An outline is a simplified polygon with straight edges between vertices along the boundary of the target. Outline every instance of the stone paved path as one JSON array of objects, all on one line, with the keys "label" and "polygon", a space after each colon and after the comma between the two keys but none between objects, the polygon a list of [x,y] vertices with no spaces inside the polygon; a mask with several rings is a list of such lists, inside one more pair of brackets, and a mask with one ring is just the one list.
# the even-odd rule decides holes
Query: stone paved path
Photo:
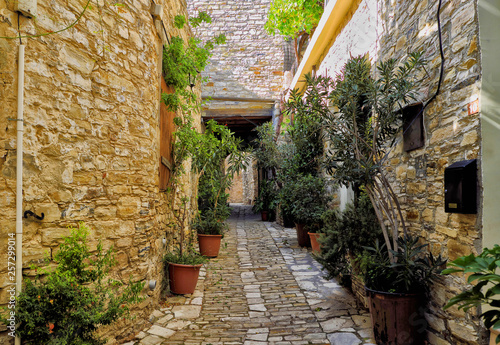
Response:
[{"label": "stone paved path", "polygon": [[369,316],[364,309],[359,310],[352,296],[335,282],[324,280],[318,263],[312,259],[309,251],[298,247],[295,230],[282,227],[274,223],[260,221],[259,216],[253,215],[249,206],[235,205],[232,217],[228,220],[230,229],[225,236],[219,257],[211,260],[202,272],[196,291],[192,296],[180,296],[169,298],[165,307],[154,312],[150,318],[151,326],[139,333],[134,340],[125,345],[153,345],[158,344],[179,345],[183,344],[210,345],[284,345],[317,344],[352,345],[372,344]]}]

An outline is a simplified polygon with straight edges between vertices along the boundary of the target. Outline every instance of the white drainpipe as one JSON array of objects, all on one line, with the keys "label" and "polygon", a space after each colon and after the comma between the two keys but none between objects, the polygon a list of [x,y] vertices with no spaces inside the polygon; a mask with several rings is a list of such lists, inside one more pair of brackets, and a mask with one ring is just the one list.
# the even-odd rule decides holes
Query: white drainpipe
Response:
[{"label": "white drainpipe", "polygon": [[[24,129],[23,122],[24,81],[24,64],[25,46],[21,43],[19,47],[18,76],[18,93],[17,116],[17,150],[16,181],[16,297],[20,294],[22,287],[22,250],[23,228],[22,220],[23,198],[23,188],[23,133]],[[21,341],[20,337],[15,337],[15,345],[20,345]]]}]

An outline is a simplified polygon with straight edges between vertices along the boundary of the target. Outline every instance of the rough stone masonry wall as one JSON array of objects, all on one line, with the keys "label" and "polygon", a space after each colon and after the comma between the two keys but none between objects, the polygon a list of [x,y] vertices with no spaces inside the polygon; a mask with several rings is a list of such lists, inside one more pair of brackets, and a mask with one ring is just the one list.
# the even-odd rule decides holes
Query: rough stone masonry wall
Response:
[{"label": "rough stone masonry wall", "polygon": [[[481,159],[479,114],[468,115],[467,105],[479,97],[481,68],[478,41],[478,31],[477,2],[443,0],[441,12],[441,22],[445,63],[444,78],[439,96],[426,108],[424,115],[425,147],[409,152],[404,152],[402,140],[398,142],[389,158],[387,167],[393,186],[400,197],[405,218],[412,233],[420,235],[429,242],[431,251],[452,260],[460,256],[481,251],[481,210],[475,215],[450,214],[444,212],[444,168],[457,161],[476,158]],[[425,72],[421,73],[418,91],[419,101],[427,102],[435,92],[439,78],[440,62],[436,14],[438,5],[438,0],[363,0],[356,14],[341,34],[350,39],[337,40],[329,52],[333,56],[339,51],[355,49],[358,44],[366,45],[365,36],[358,42],[356,37],[366,29],[365,21],[357,21],[367,9],[376,7],[379,15],[375,27],[381,28],[376,44],[378,59],[401,58],[408,52],[422,51],[428,63]],[[426,314],[429,324],[429,343],[433,345],[468,344],[484,344],[483,330],[474,314],[461,312],[456,308],[451,308],[445,312],[441,309],[445,303],[465,286],[462,277],[439,278],[432,288],[432,297]]]},{"label": "rough stone masonry wall", "polygon": [[[165,249],[161,240],[166,236],[170,247],[176,235],[168,225],[167,196],[158,189],[159,147],[160,52],[161,46],[150,11],[150,0],[125,0],[122,6],[92,6],[75,26],[67,31],[38,38],[23,39],[26,49],[25,86],[25,105],[24,200],[23,209],[46,214],[42,221],[24,219],[23,264],[25,274],[30,274],[29,263],[40,262],[47,254],[52,258],[63,236],[69,234],[68,227],[83,221],[92,228],[90,246],[95,247],[98,239],[102,239],[105,247],[114,246],[118,263],[113,275],[127,281],[130,276],[139,281],[157,280],[158,286],[153,292],[143,291],[147,299],[134,312],[147,313],[159,296],[163,279],[162,258]],[[0,39],[0,206],[2,216],[0,220],[0,305],[7,303],[7,241],[9,233],[15,233],[16,122],[7,119],[16,117],[17,85],[17,55],[19,40]],[[50,3],[39,1],[36,25],[40,31],[55,31],[74,21],[86,2],[55,0]],[[186,14],[185,2],[181,0],[154,1],[164,6],[163,20],[169,34],[188,36],[191,32],[174,29],[171,21],[176,14]],[[18,23],[12,1],[0,0],[0,36],[16,36]],[[120,338],[133,331],[145,318],[108,328],[108,336]],[[30,34],[36,33],[34,20],[20,16],[21,31]],[[191,176],[185,175],[187,194],[193,194]],[[0,338],[0,343],[7,343],[7,338]]]},{"label": "rough stone masonry wall", "polygon": [[202,92],[203,96],[218,97],[233,97],[278,99],[282,88],[284,53],[282,36],[269,36],[264,29],[270,0],[254,0],[248,1],[234,0],[222,1],[200,0],[188,0],[189,11],[192,16],[196,15],[197,11],[207,11],[212,18],[211,30],[206,30],[206,26],[202,25],[197,31],[200,37],[208,38],[214,33],[224,33],[227,38],[227,44],[216,48],[208,66],[203,74],[209,80],[203,86]]}]

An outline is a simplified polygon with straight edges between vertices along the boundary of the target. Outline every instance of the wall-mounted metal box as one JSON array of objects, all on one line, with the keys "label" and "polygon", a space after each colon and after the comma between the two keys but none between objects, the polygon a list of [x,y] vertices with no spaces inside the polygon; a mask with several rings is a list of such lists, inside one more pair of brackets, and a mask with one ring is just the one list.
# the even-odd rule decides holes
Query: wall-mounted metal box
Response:
[{"label": "wall-mounted metal box", "polygon": [[455,162],[445,169],[444,177],[445,191],[445,212],[452,213],[473,214],[477,213],[477,160],[475,159]]}]

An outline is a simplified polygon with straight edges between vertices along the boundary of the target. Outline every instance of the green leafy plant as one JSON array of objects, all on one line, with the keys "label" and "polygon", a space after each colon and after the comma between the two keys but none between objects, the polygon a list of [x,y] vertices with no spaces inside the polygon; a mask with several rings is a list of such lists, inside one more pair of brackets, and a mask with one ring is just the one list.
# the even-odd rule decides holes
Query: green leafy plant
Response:
[{"label": "green leafy plant", "polygon": [[273,212],[277,206],[278,200],[278,195],[275,181],[269,180],[263,179],[265,180],[260,181],[258,196],[255,200],[252,208],[253,212],[263,212],[261,211]]},{"label": "green leafy plant", "polygon": [[[224,34],[220,34],[204,42],[200,39],[196,37],[191,37],[185,42],[183,38],[179,36],[173,36],[169,45],[165,45],[163,52],[163,74],[166,84],[174,88],[174,92],[170,94],[162,93],[162,100],[171,111],[175,111],[192,103],[196,103],[196,96],[192,89],[195,85],[199,74],[205,69],[216,45],[225,44],[226,38]],[[205,23],[211,23],[211,17],[205,12],[199,12],[197,17],[190,18],[189,22],[193,28]],[[174,17],[174,24],[177,28],[182,29],[186,22],[186,18],[180,14]]]},{"label": "green leafy plant", "polygon": [[115,263],[113,248],[105,251],[99,242],[96,252],[92,253],[87,244],[88,228],[81,222],[78,228],[72,228],[70,236],[66,237],[55,255],[57,266],[54,270],[43,270],[36,267],[37,273],[34,281],[28,279],[24,280],[25,287],[17,299],[16,306],[16,318],[19,323],[15,333],[22,337],[25,342],[32,344],[104,344],[105,340],[98,336],[95,332],[100,325],[108,325],[120,318],[129,316],[129,304],[140,301],[139,295],[145,284],[141,282],[131,283],[123,289],[123,283],[112,279],[108,277],[110,270]]},{"label": "green leafy plant", "polygon": [[298,62],[301,60],[301,54],[304,45],[308,38],[314,31],[318,24],[324,9],[323,8],[324,1],[320,0],[273,0],[269,9],[267,22],[264,26],[268,33],[272,35],[278,34],[294,39],[295,54]]},{"label": "green leafy plant", "polygon": [[192,227],[196,230],[198,234],[215,235],[223,235],[225,230],[229,227],[227,225],[224,221],[224,218],[218,217],[216,213],[210,211],[199,214],[192,223]]},{"label": "green leafy plant", "polygon": [[[442,274],[446,275],[454,273],[460,273],[469,274],[467,278],[467,283],[475,285],[450,299],[444,307],[445,310],[455,305],[467,312],[470,308],[484,306],[490,306],[488,310],[482,312],[480,316],[487,328],[500,329],[500,300],[498,296],[500,293],[500,276],[497,269],[500,265],[500,246],[496,245],[491,249],[485,248],[481,254],[477,255],[472,254],[458,258],[448,264],[450,267],[442,271]],[[496,343],[500,343],[500,336],[497,336]]]},{"label": "green leafy plant", "polygon": [[[319,194],[326,193],[325,180],[319,177],[324,149],[322,126],[324,111],[323,103],[324,101],[316,88],[307,88],[303,97],[297,91],[293,91],[285,109],[286,114],[290,121],[284,128],[283,138],[278,148],[279,156],[277,171],[277,180],[280,188],[279,195],[279,204],[284,218],[293,219],[296,223],[298,219],[311,221],[310,226],[319,220],[322,210],[326,206],[325,196]],[[310,216],[306,215],[308,207],[302,200],[301,196],[302,192],[306,200],[312,200]],[[311,189],[316,187],[321,188],[315,192]],[[321,203],[325,205],[318,207]]]},{"label": "green leafy plant", "polygon": [[275,130],[271,122],[268,122],[256,127],[257,137],[252,143],[253,144],[253,148],[252,152],[259,168],[266,172],[271,171],[271,176],[267,176],[270,178],[274,177],[279,162],[278,158],[279,152]]},{"label": "green leafy plant", "polygon": [[284,185],[281,191],[281,199],[287,199],[287,210],[292,216],[295,223],[306,224],[308,230],[314,230],[321,221],[321,217],[327,207],[329,200],[328,194],[326,192],[326,184],[324,179],[318,176],[308,175],[298,175],[295,180],[291,181]]},{"label": "green leafy plant", "polygon": [[335,209],[329,209],[322,216],[323,228],[319,231],[325,235],[320,240],[323,250],[317,259],[328,273],[326,278],[331,279],[340,275],[360,274],[359,270],[355,269],[358,266],[356,260],[365,251],[364,247],[372,245],[377,239],[381,237],[381,230],[369,198],[363,193],[359,198],[356,206],[352,203],[347,205],[345,211],[341,212]]},{"label": "green leafy plant", "polygon": [[429,252],[425,250],[428,244],[421,244],[418,237],[407,235],[398,238],[398,251],[391,250],[390,252],[395,260],[393,263],[384,244],[380,245],[378,239],[374,247],[365,247],[367,251],[363,259],[362,263],[364,274],[365,286],[370,289],[378,291],[397,293],[416,294],[424,292],[428,290],[429,282],[434,279],[440,271],[440,267],[447,262],[439,256],[436,258]]},{"label": "green leafy plant", "polygon": [[363,185],[371,201],[383,232],[385,244],[391,262],[396,262],[392,255],[392,251],[398,251],[399,229],[406,236],[407,231],[398,196],[391,187],[384,166],[391,149],[391,145],[395,140],[401,129],[401,110],[410,100],[414,100],[415,75],[423,64],[420,53],[412,53],[402,62],[392,59],[377,64],[378,79],[371,77],[371,64],[366,56],[351,58],[345,65],[341,72],[333,82],[327,77],[306,77],[308,84],[319,89],[318,94],[327,92],[329,87],[334,90],[328,94],[328,99],[338,111],[327,113],[326,129],[329,139],[329,149],[327,155],[327,166],[334,179],[343,185]]}]

